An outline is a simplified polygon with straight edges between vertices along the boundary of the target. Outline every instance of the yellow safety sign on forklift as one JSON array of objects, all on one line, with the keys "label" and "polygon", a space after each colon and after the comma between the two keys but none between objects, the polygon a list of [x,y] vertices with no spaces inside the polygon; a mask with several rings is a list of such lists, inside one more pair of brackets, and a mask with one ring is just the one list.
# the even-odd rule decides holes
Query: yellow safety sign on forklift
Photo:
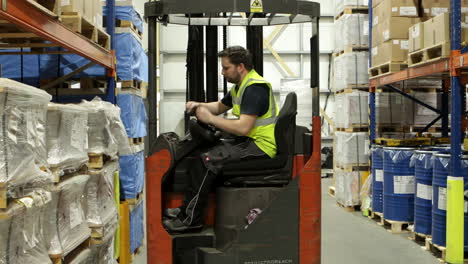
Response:
[{"label": "yellow safety sign on forklift", "polygon": [[250,3],[250,11],[253,13],[262,13],[263,11],[263,5],[262,0],[251,0]]}]

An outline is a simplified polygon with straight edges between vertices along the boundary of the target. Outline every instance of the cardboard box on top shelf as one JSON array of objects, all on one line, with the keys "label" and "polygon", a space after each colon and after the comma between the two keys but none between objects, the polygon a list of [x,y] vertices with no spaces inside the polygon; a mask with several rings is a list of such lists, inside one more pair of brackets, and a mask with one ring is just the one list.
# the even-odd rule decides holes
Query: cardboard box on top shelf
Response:
[{"label": "cardboard box on top shelf", "polygon": [[83,14],[84,10],[84,4],[83,0],[69,0],[67,1],[61,1],[61,9],[62,13],[74,13]]},{"label": "cardboard box on top shelf", "polygon": [[372,7],[374,8],[380,4],[380,3],[384,1],[385,0],[372,0]]},{"label": "cardboard box on top shelf", "polygon": [[[450,1],[448,0],[422,0],[422,7],[424,11],[426,17],[434,17],[441,14],[449,11],[450,9]],[[463,13],[468,12],[468,0],[461,0],[462,12]]]},{"label": "cardboard box on top shelf", "polygon": [[394,40],[387,41],[376,47],[372,48],[372,67],[389,62],[394,62],[403,63],[407,60],[408,52],[408,40],[402,39],[403,40],[392,39]]},{"label": "cardboard box on top shelf", "polygon": [[103,10],[101,2],[102,1],[96,0],[94,2],[94,13],[97,27],[103,28]]},{"label": "cardboard box on top shelf", "polygon": [[[450,43],[450,13],[443,13],[425,22],[424,23],[424,44],[425,48],[444,43]],[[462,23],[462,33],[461,38],[462,42],[468,41],[468,29],[466,23]],[[461,17],[465,18],[466,14]]]},{"label": "cardboard box on top shelf", "polygon": [[377,46],[387,41],[394,39],[408,39],[408,29],[413,25],[420,22],[421,20],[420,18],[406,17],[390,17],[372,29],[372,47]]},{"label": "cardboard box on top shelf", "polygon": [[414,25],[409,28],[409,52],[417,51],[424,48],[424,23],[421,22]]},{"label": "cardboard box on top shelf", "polygon": [[84,4],[84,10],[83,17],[89,22],[93,24],[95,24],[94,17],[94,0],[83,0]]},{"label": "cardboard box on top shelf", "polygon": [[373,13],[378,20],[382,21],[391,17],[419,17],[417,5],[417,1],[411,0],[384,0],[378,5],[374,8]]}]

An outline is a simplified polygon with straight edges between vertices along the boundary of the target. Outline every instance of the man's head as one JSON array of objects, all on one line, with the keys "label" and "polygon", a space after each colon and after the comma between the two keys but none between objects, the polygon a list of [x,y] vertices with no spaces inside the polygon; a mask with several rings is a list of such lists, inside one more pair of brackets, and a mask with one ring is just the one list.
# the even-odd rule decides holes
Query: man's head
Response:
[{"label": "man's head", "polygon": [[218,53],[218,57],[221,57],[222,61],[222,75],[226,78],[228,82],[236,84],[240,84],[243,79],[253,67],[252,60],[252,56],[248,50],[240,46],[233,46],[229,47]]}]

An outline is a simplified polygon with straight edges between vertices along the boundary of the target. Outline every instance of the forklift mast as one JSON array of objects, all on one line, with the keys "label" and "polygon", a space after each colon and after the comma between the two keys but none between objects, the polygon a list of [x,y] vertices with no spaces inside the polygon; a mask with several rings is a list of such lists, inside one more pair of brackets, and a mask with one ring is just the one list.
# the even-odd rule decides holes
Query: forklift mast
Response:
[{"label": "forklift mast", "polygon": [[[218,100],[218,27],[223,27],[223,38],[226,43],[226,27],[235,26],[246,27],[247,47],[252,53],[254,67],[259,74],[263,76],[263,27],[302,23],[310,23],[312,27],[312,34],[310,38],[310,89],[312,89],[312,115],[311,119],[312,127],[311,156],[301,162],[295,160],[294,177],[298,177],[299,201],[299,264],[320,264],[321,214],[321,189],[320,185],[321,163],[321,119],[319,113],[319,32],[320,4],[306,0],[205,0],[201,1],[185,0],[162,0],[145,2],[145,15],[149,28],[148,48],[149,62],[149,87],[148,91],[149,119],[148,139],[149,147],[147,162],[147,228],[148,264],[159,263],[171,264],[170,260],[163,257],[164,252],[172,249],[170,237],[161,226],[162,197],[161,180],[165,172],[161,170],[172,165],[171,155],[166,151],[160,151],[157,146],[157,101],[156,79],[157,23],[184,25],[188,26],[189,32],[187,51],[187,100],[209,102]],[[206,72],[204,67],[206,61]]]}]

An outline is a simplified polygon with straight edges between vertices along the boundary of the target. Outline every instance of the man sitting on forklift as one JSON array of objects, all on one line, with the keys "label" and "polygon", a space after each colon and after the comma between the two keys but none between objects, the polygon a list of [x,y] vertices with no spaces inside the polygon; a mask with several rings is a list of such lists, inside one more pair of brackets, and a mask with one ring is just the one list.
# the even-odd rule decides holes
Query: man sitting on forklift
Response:
[{"label": "man sitting on forklift", "polygon": [[[169,219],[163,221],[164,228],[172,232],[182,232],[203,228],[203,213],[208,201],[208,195],[214,184],[217,176],[222,174],[222,169],[224,164],[237,162],[241,160],[251,159],[274,158],[277,150],[275,139],[275,123],[279,111],[273,93],[271,84],[268,82],[253,69],[252,56],[250,52],[241,46],[231,46],[218,53],[222,61],[222,74],[227,80],[234,85],[221,101],[206,103],[189,101],[186,105],[187,112],[194,113],[199,121],[236,136],[234,140],[230,141],[223,140],[213,147],[197,150],[197,158],[190,171],[190,179],[187,179],[189,187],[185,194],[182,206],[178,208],[167,208],[163,214]],[[231,120],[218,116],[232,108],[232,113],[238,118]]]}]

